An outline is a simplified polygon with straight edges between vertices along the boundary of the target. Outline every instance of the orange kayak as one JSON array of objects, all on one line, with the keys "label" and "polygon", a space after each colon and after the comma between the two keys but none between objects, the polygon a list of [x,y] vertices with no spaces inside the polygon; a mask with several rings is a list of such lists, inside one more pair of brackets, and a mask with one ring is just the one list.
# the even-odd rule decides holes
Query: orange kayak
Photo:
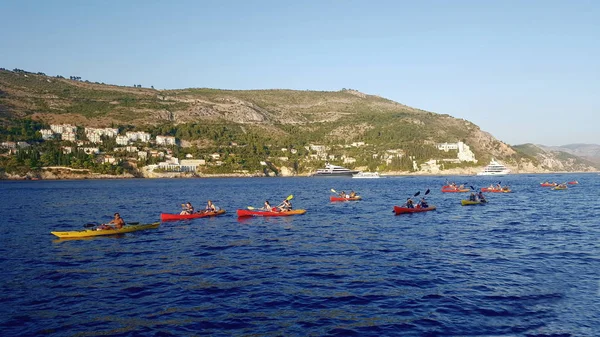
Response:
[{"label": "orange kayak", "polygon": [[284,212],[276,211],[270,211],[256,210],[238,209],[237,212],[238,217],[253,216],[273,217],[278,216],[285,216],[298,215],[306,213],[306,210],[302,209],[298,209],[289,211],[282,211]]}]

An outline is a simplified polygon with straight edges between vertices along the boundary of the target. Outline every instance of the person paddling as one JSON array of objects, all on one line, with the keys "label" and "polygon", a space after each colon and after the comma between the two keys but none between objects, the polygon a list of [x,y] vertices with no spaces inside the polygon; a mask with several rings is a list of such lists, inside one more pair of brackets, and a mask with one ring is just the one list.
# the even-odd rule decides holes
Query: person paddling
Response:
[{"label": "person paddling", "polygon": [[480,202],[487,202],[487,201],[484,195],[483,196],[483,192],[480,191],[477,195],[477,199],[478,198]]},{"label": "person paddling", "polygon": [[262,210],[267,211],[273,211],[273,209],[270,204],[268,200],[267,199],[264,203]]},{"label": "person paddling", "polygon": [[292,210],[292,206],[291,202],[287,199],[284,199],[280,205],[276,207],[278,207],[281,211],[290,211]]},{"label": "person paddling", "polygon": [[205,212],[217,212],[218,208],[213,204],[211,200],[208,200],[207,203],[207,205],[205,209]]},{"label": "person paddling", "polygon": [[187,204],[182,204],[182,206],[183,210],[181,211],[180,215],[186,215],[193,214],[194,212],[194,208],[190,202],[185,203]]},{"label": "person paddling", "polygon": [[[119,213],[115,213],[114,216],[113,220],[106,224],[102,224],[102,225],[98,227],[98,230],[119,229],[123,228],[125,224],[124,220],[121,218]],[[110,225],[111,224],[115,225],[114,226],[114,227]]]},{"label": "person paddling", "polygon": [[407,198],[407,200],[405,204],[405,207],[408,208],[414,208],[414,203],[412,199],[411,198]]},{"label": "person paddling", "polygon": [[426,197],[422,197],[418,204],[416,205],[420,208],[428,208],[429,206],[425,198]]}]

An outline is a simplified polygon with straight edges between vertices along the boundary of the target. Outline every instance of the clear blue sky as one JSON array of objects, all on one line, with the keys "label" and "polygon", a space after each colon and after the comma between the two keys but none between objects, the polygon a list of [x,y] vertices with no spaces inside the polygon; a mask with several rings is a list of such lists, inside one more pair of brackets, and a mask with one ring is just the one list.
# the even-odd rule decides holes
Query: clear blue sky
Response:
[{"label": "clear blue sky", "polygon": [[0,67],[40,71],[49,75],[80,76],[84,79],[122,85],[140,84],[160,88],[204,87],[234,89],[277,88],[327,90],[350,88],[385,97],[410,106],[469,120],[508,144],[533,143],[551,145],[600,142],[600,1],[509,0],[437,1],[358,1],[347,0],[257,1],[72,0],[5,0],[0,2]]}]

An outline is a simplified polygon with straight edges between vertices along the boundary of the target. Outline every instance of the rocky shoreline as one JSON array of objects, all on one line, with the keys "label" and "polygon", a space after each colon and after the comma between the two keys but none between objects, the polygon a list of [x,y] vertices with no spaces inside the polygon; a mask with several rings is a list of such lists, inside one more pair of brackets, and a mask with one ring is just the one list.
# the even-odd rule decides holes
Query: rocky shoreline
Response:
[{"label": "rocky shoreline", "polygon": [[[24,175],[20,175],[0,173],[0,180],[76,180],[117,179],[178,179],[201,178],[269,178],[261,173],[249,174],[233,173],[211,174],[180,172],[156,173],[142,171],[140,175],[135,175],[128,173],[120,175],[115,175],[92,173],[86,170],[80,170],[64,168],[47,169],[37,172],[30,172]],[[416,172],[400,171],[380,172],[382,177],[389,176],[476,176],[480,170],[472,167],[467,169],[453,169],[436,172],[430,172],[420,171]],[[559,171],[537,170],[528,170],[510,173],[509,175],[528,174],[559,174],[596,173],[599,171]],[[283,175],[279,177],[307,177],[311,174],[298,174],[296,175]]]}]

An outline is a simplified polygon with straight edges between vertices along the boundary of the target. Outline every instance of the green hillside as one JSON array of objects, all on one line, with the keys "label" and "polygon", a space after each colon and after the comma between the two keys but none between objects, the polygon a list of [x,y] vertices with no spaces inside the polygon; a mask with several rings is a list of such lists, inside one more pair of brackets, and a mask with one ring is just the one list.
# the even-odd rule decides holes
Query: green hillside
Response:
[{"label": "green hillside", "polygon": [[[207,166],[206,170],[212,172],[232,172],[238,170],[262,170],[261,162],[268,161],[272,171],[282,166],[292,167],[296,173],[305,173],[322,166],[325,161],[341,164],[345,158],[352,158],[356,162],[346,162],[347,167],[366,167],[383,171],[410,171],[414,169],[413,159],[418,165],[433,158],[438,160],[456,158],[457,151],[439,151],[435,144],[463,142],[469,146],[481,165],[493,157],[508,162],[516,162],[531,155],[525,151],[516,151],[468,121],[417,109],[377,96],[364,94],[350,89],[334,91],[260,90],[229,90],[207,89],[156,90],[149,88],[116,86],[17,70],[0,70],[0,140],[40,141],[40,134],[35,132],[51,124],[72,124],[81,127],[116,127],[121,131],[146,131],[154,135],[173,135],[181,141],[181,145],[172,149],[174,155],[183,158],[187,153],[193,157],[210,159],[212,153],[222,154],[222,159],[218,166]],[[315,152],[309,145],[327,146],[327,157]],[[447,167],[471,166],[475,164],[464,162],[460,164],[448,164]],[[111,151],[111,146],[104,145],[104,151]],[[402,155],[392,157],[389,153],[397,153]]]}]

